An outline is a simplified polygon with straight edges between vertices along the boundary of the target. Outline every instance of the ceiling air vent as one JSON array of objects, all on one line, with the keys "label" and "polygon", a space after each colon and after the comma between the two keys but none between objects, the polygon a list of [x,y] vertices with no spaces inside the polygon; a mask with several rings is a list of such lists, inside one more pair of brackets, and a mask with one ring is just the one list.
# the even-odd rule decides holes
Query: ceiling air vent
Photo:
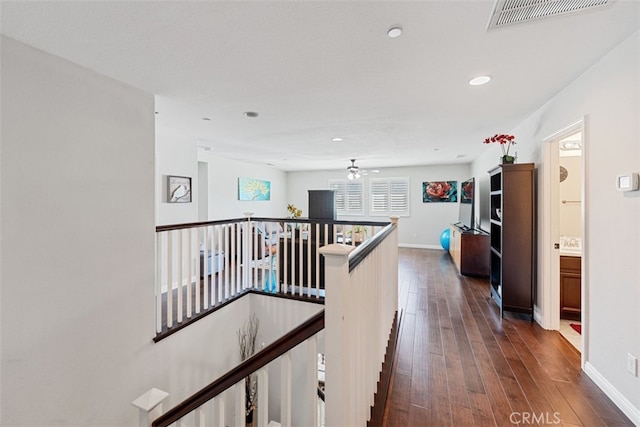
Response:
[{"label": "ceiling air vent", "polygon": [[614,0],[497,0],[488,29],[493,29],[501,27],[560,15],[573,14],[604,6],[612,2]]}]

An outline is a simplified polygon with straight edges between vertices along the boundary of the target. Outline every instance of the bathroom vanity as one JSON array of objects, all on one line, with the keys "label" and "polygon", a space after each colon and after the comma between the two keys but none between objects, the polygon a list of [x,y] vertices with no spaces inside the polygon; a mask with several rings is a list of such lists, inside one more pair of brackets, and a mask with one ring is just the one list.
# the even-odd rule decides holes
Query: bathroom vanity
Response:
[{"label": "bathroom vanity", "polygon": [[581,320],[581,256],[569,255],[560,255],[560,316],[562,319],[575,320]]}]

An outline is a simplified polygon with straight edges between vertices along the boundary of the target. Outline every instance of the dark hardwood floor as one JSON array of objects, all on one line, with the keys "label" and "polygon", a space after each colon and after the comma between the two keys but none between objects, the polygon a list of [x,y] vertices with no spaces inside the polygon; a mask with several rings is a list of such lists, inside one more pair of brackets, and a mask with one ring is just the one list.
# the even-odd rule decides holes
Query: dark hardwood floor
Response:
[{"label": "dark hardwood floor", "polygon": [[546,331],[528,319],[507,313],[501,320],[497,306],[490,298],[488,280],[471,278],[458,275],[449,255],[442,251],[400,248],[400,305],[403,311],[397,354],[382,426],[472,426],[553,425],[576,426],[634,426],[629,420],[580,369],[580,355],[557,331]]}]

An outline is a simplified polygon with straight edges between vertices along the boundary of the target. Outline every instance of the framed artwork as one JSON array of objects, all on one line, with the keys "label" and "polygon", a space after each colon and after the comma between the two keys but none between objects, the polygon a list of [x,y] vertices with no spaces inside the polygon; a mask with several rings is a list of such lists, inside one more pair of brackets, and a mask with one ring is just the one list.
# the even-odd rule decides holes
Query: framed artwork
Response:
[{"label": "framed artwork", "polygon": [[266,201],[270,200],[270,181],[250,178],[238,178],[238,200],[243,201]]},{"label": "framed artwork", "polygon": [[192,203],[192,180],[190,177],[174,176],[167,176],[167,203]]},{"label": "framed artwork", "polygon": [[423,182],[423,203],[440,202],[457,202],[457,181],[432,181],[430,182]]}]

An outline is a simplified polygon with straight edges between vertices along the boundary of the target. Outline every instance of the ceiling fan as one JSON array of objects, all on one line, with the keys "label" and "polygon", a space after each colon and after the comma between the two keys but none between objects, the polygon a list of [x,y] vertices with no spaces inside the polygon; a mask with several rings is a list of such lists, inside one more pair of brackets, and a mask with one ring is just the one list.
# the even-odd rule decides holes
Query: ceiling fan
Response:
[{"label": "ceiling fan", "polygon": [[369,173],[377,173],[380,171],[378,170],[364,170],[355,165],[355,159],[350,159],[351,163],[352,164],[347,167],[348,173],[347,177],[351,180],[358,179],[362,176],[366,175]]}]

